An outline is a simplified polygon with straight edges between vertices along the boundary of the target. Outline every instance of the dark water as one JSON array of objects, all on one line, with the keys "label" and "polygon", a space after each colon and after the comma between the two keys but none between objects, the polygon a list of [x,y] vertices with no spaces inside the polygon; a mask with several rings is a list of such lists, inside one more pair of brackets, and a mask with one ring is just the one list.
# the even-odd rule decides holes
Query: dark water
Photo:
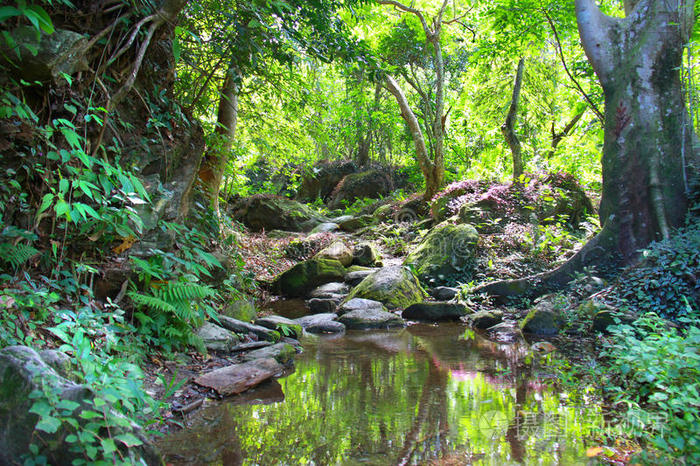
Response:
[{"label": "dark water", "polygon": [[527,357],[527,345],[500,345],[482,339],[459,324],[415,325],[400,331],[353,333],[340,337],[311,337],[304,341],[305,353],[297,357],[295,371],[290,375],[226,402],[211,404],[190,419],[191,428],[170,435],[159,443],[169,463],[190,464],[328,465],[469,464],[553,464],[570,465],[586,463],[584,439],[602,422],[600,410],[593,406],[574,406],[566,403],[566,395],[554,391],[534,374],[533,366],[522,363]]}]

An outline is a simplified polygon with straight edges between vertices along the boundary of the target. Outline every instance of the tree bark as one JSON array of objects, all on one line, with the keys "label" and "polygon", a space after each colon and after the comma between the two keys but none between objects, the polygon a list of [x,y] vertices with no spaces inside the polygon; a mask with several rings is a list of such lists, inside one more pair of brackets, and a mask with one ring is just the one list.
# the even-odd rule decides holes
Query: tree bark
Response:
[{"label": "tree bark", "polygon": [[524,166],[522,158],[521,145],[519,140],[515,132],[515,127],[517,119],[518,108],[522,83],[524,67],[524,57],[521,57],[518,63],[510,107],[505,122],[501,127],[501,131],[512,153],[513,169],[513,183],[517,183],[524,171]]},{"label": "tree bark", "polygon": [[218,107],[216,133],[220,138],[220,143],[207,151],[201,165],[198,176],[204,195],[209,199],[211,207],[217,212],[219,211],[219,194],[224,172],[228,162],[236,131],[238,111],[238,75],[236,67],[232,63],[229,67],[221,89]]},{"label": "tree bark", "polygon": [[679,72],[683,51],[693,20],[693,0],[682,3],[678,0],[640,0],[627,18],[617,19],[603,15],[593,0],[576,0],[576,10],[580,36],[587,55],[603,87],[605,100],[604,142],[602,162],[603,186],[600,214],[602,230],[570,260],[555,271],[519,280],[493,283],[476,290],[506,297],[525,294],[538,295],[565,285],[583,267],[591,265],[605,267],[624,265],[634,262],[638,257],[640,249],[647,247],[650,242],[668,237],[670,229],[682,225],[688,210],[688,194],[684,180],[685,173],[695,173],[696,167],[684,166],[684,160],[694,160],[691,125],[685,108]]}]

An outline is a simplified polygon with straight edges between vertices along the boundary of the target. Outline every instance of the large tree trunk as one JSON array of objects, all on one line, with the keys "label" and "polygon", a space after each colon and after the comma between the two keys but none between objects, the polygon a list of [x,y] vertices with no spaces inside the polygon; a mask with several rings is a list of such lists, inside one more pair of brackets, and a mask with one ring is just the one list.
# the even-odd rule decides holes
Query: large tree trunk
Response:
[{"label": "large tree trunk", "polygon": [[399,105],[402,117],[406,123],[412,135],[418,162],[425,179],[426,185],[424,196],[424,201],[430,201],[439,190],[442,184],[444,175],[444,167],[438,166],[430,159],[422,130],[419,122],[414,112],[413,112],[403,91],[394,78],[386,74],[384,79],[386,88],[396,99]]},{"label": "large tree trunk", "polygon": [[584,266],[612,266],[631,263],[638,257],[639,251],[652,241],[667,237],[671,228],[682,225],[688,209],[688,179],[690,170],[696,170],[688,162],[694,159],[691,128],[684,103],[679,72],[684,44],[687,40],[693,19],[693,0],[681,4],[678,0],[639,0],[633,10],[626,4],[629,14],[624,20],[604,16],[593,0],[576,0],[576,12],[583,46],[604,90],[605,109],[603,160],[603,188],[600,212],[602,231],[568,262],[555,271],[516,281],[500,282],[482,287],[481,291],[503,296],[527,294],[540,294],[564,285]]},{"label": "large tree trunk", "polygon": [[513,169],[513,183],[517,183],[524,171],[524,166],[522,158],[521,144],[515,132],[515,127],[517,119],[518,108],[523,77],[524,65],[524,57],[521,57],[518,63],[510,107],[505,121],[501,128],[502,133],[512,153]]},{"label": "large tree trunk", "polygon": [[232,64],[228,70],[222,88],[218,107],[216,132],[220,137],[220,144],[208,149],[199,171],[199,178],[203,192],[208,198],[213,209],[218,213],[219,205],[219,194],[224,172],[229,159],[229,155],[233,144],[237,124],[238,108],[238,77],[236,69]]}]

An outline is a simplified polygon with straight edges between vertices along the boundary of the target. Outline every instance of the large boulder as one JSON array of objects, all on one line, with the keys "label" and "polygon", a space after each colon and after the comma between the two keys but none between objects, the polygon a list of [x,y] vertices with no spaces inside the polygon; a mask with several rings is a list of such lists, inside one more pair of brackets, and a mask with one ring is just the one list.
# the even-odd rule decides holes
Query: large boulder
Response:
[{"label": "large boulder", "polygon": [[325,201],[331,194],[340,181],[346,176],[357,171],[357,165],[351,161],[334,161],[332,162],[320,162],[309,170],[303,174],[297,198],[304,201],[312,201],[319,198]]},{"label": "large boulder", "polygon": [[356,310],[342,315],[338,318],[338,322],[343,323],[348,330],[362,330],[371,329],[392,328],[401,327],[405,326],[403,319],[395,314],[389,312],[377,310]]},{"label": "large boulder", "polygon": [[354,298],[362,298],[380,302],[390,308],[405,308],[413,304],[423,301],[426,296],[425,292],[416,278],[406,267],[398,266],[388,266],[374,272],[362,281],[358,286],[354,288],[346,299],[346,302]]},{"label": "large boulder", "polygon": [[557,334],[562,326],[563,322],[561,316],[551,310],[540,307],[534,307],[520,323],[520,328],[523,332],[540,336],[552,336]]},{"label": "large boulder", "polygon": [[373,310],[386,311],[386,309],[382,303],[377,301],[367,299],[359,298],[353,298],[343,303],[337,310],[337,314],[340,315],[351,312],[360,310],[364,311],[369,310]]},{"label": "large boulder", "polygon": [[233,205],[233,215],[236,220],[240,221],[253,231],[272,230],[278,230],[298,232],[308,232],[318,225],[329,220],[309,207],[296,201],[284,198],[266,195],[256,195],[251,197],[241,199]]},{"label": "large boulder", "polygon": [[403,311],[402,315],[403,319],[434,322],[445,321],[459,321],[460,318],[468,314],[469,310],[464,304],[459,303],[437,302],[426,302],[422,303],[417,303],[410,306]]},{"label": "large boulder", "polygon": [[432,229],[415,250],[406,257],[404,264],[412,267],[421,281],[425,283],[436,284],[449,284],[458,281],[466,281],[472,276],[475,265],[474,253],[478,239],[478,234],[473,226],[466,224],[455,225],[444,223],[438,225]]},{"label": "large boulder", "polygon": [[353,261],[353,251],[341,240],[336,240],[328,246],[320,251],[315,257],[327,259],[333,259],[339,261],[343,266],[347,267],[351,265]]},{"label": "large boulder", "polygon": [[[39,416],[29,410],[37,403],[44,407],[32,411],[46,411],[48,417],[50,407],[48,403],[41,404],[40,399],[31,398],[29,394],[49,392],[58,397],[50,403],[62,403],[64,411],[68,405],[75,406],[70,417],[80,424],[86,424],[91,421],[81,418],[80,413],[86,409],[95,409],[91,402],[94,396],[92,391],[63,377],[46,362],[53,359],[41,355],[31,348],[23,346],[12,346],[0,350],[0,464],[19,464],[18,460],[24,455],[30,455],[29,445],[34,443],[38,448],[38,455],[44,456],[48,464],[72,464],[73,461],[85,459],[83,452],[74,452],[66,441],[67,436],[75,432],[66,422],[57,424],[55,433],[49,434],[44,431],[53,428],[48,423],[45,430],[36,429]],[[141,428],[136,424],[126,421],[123,426],[113,428],[110,434],[114,437],[127,434],[143,443],[126,449],[121,442],[116,442],[124,461],[129,464],[139,464],[160,465],[161,461],[157,453],[149,444]]]},{"label": "large boulder", "polygon": [[334,190],[329,203],[329,207],[333,209],[343,207],[344,204],[352,204],[355,200],[365,198],[377,199],[390,193],[392,189],[392,180],[385,174],[378,170],[371,170],[363,172],[350,174],[344,177]]},{"label": "large boulder", "polygon": [[272,288],[275,293],[291,297],[303,297],[307,296],[309,292],[320,285],[331,282],[339,282],[343,280],[345,275],[345,267],[337,260],[317,258],[313,258],[297,264],[290,269],[278,276],[272,283]]}]

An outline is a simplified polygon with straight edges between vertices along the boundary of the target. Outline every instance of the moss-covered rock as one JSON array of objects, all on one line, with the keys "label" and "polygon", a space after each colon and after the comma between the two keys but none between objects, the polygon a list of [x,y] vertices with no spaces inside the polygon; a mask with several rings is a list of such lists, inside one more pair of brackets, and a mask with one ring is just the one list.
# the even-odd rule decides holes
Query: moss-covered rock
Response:
[{"label": "moss-covered rock", "polygon": [[475,313],[469,316],[469,322],[473,328],[480,329],[484,330],[499,324],[503,321],[503,312],[495,310],[483,310]]},{"label": "moss-covered rock", "polygon": [[354,247],[353,252],[353,264],[361,266],[374,266],[381,262],[381,255],[376,246],[368,242],[362,242]]},{"label": "moss-covered rock", "polygon": [[233,214],[235,219],[240,221],[252,230],[257,231],[281,230],[299,232],[308,232],[318,225],[329,220],[306,205],[289,199],[267,195],[257,195],[242,199],[233,205]]},{"label": "moss-covered rock", "polygon": [[342,231],[349,232],[353,232],[369,226],[373,225],[377,222],[376,218],[371,215],[362,215],[362,216],[350,218],[339,223],[339,226]]},{"label": "moss-covered rock", "polygon": [[420,280],[425,283],[436,284],[449,284],[458,280],[464,281],[472,277],[475,265],[474,253],[478,239],[478,234],[473,226],[465,224],[455,225],[444,223],[433,228],[414,251],[410,253],[403,264],[412,266]]},{"label": "moss-covered rock", "polygon": [[239,320],[247,322],[251,322],[257,317],[257,313],[254,302],[252,300],[244,298],[229,302],[224,308],[221,314]]},{"label": "moss-covered rock", "polygon": [[291,297],[304,297],[312,290],[321,284],[337,281],[343,281],[345,274],[345,268],[339,261],[331,259],[313,258],[297,264],[293,267],[280,275],[273,281],[272,288],[275,293]]},{"label": "moss-covered rock", "polygon": [[416,303],[422,302],[427,295],[414,275],[406,267],[398,266],[389,266],[372,273],[353,289],[345,301],[346,302],[354,298],[362,298],[380,302],[390,308],[398,308],[402,309]]},{"label": "moss-covered rock", "polygon": [[403,319],[434,322],[445,321],[459,321],[460,318],[468,314],[469,310],[464,304],[458,303],[436,302],[426,302],[422,303],[417,303],[410,306],[403,311],[402,315]]},{"label": "moss-covered rock", "polygon": [[391,178],[384,173],[378,170],[369,170],[362,172],[349,174],[343,178],[333,191],[329,205],[330,208],[334,209],[342,207],[344,203],[351,204],[357,199],[368,198],[375,199],[386,195],[391,191],[393,184]]},{"label": "moss-covered rock", "polygon": [[540,307],[534,307],[528,314],[519,324],[521,330],[524,332],[536,335],[547,336],[552,336],[558,333],[563,323],[563,320],[560,315],[550,310],[544,309]]}]

